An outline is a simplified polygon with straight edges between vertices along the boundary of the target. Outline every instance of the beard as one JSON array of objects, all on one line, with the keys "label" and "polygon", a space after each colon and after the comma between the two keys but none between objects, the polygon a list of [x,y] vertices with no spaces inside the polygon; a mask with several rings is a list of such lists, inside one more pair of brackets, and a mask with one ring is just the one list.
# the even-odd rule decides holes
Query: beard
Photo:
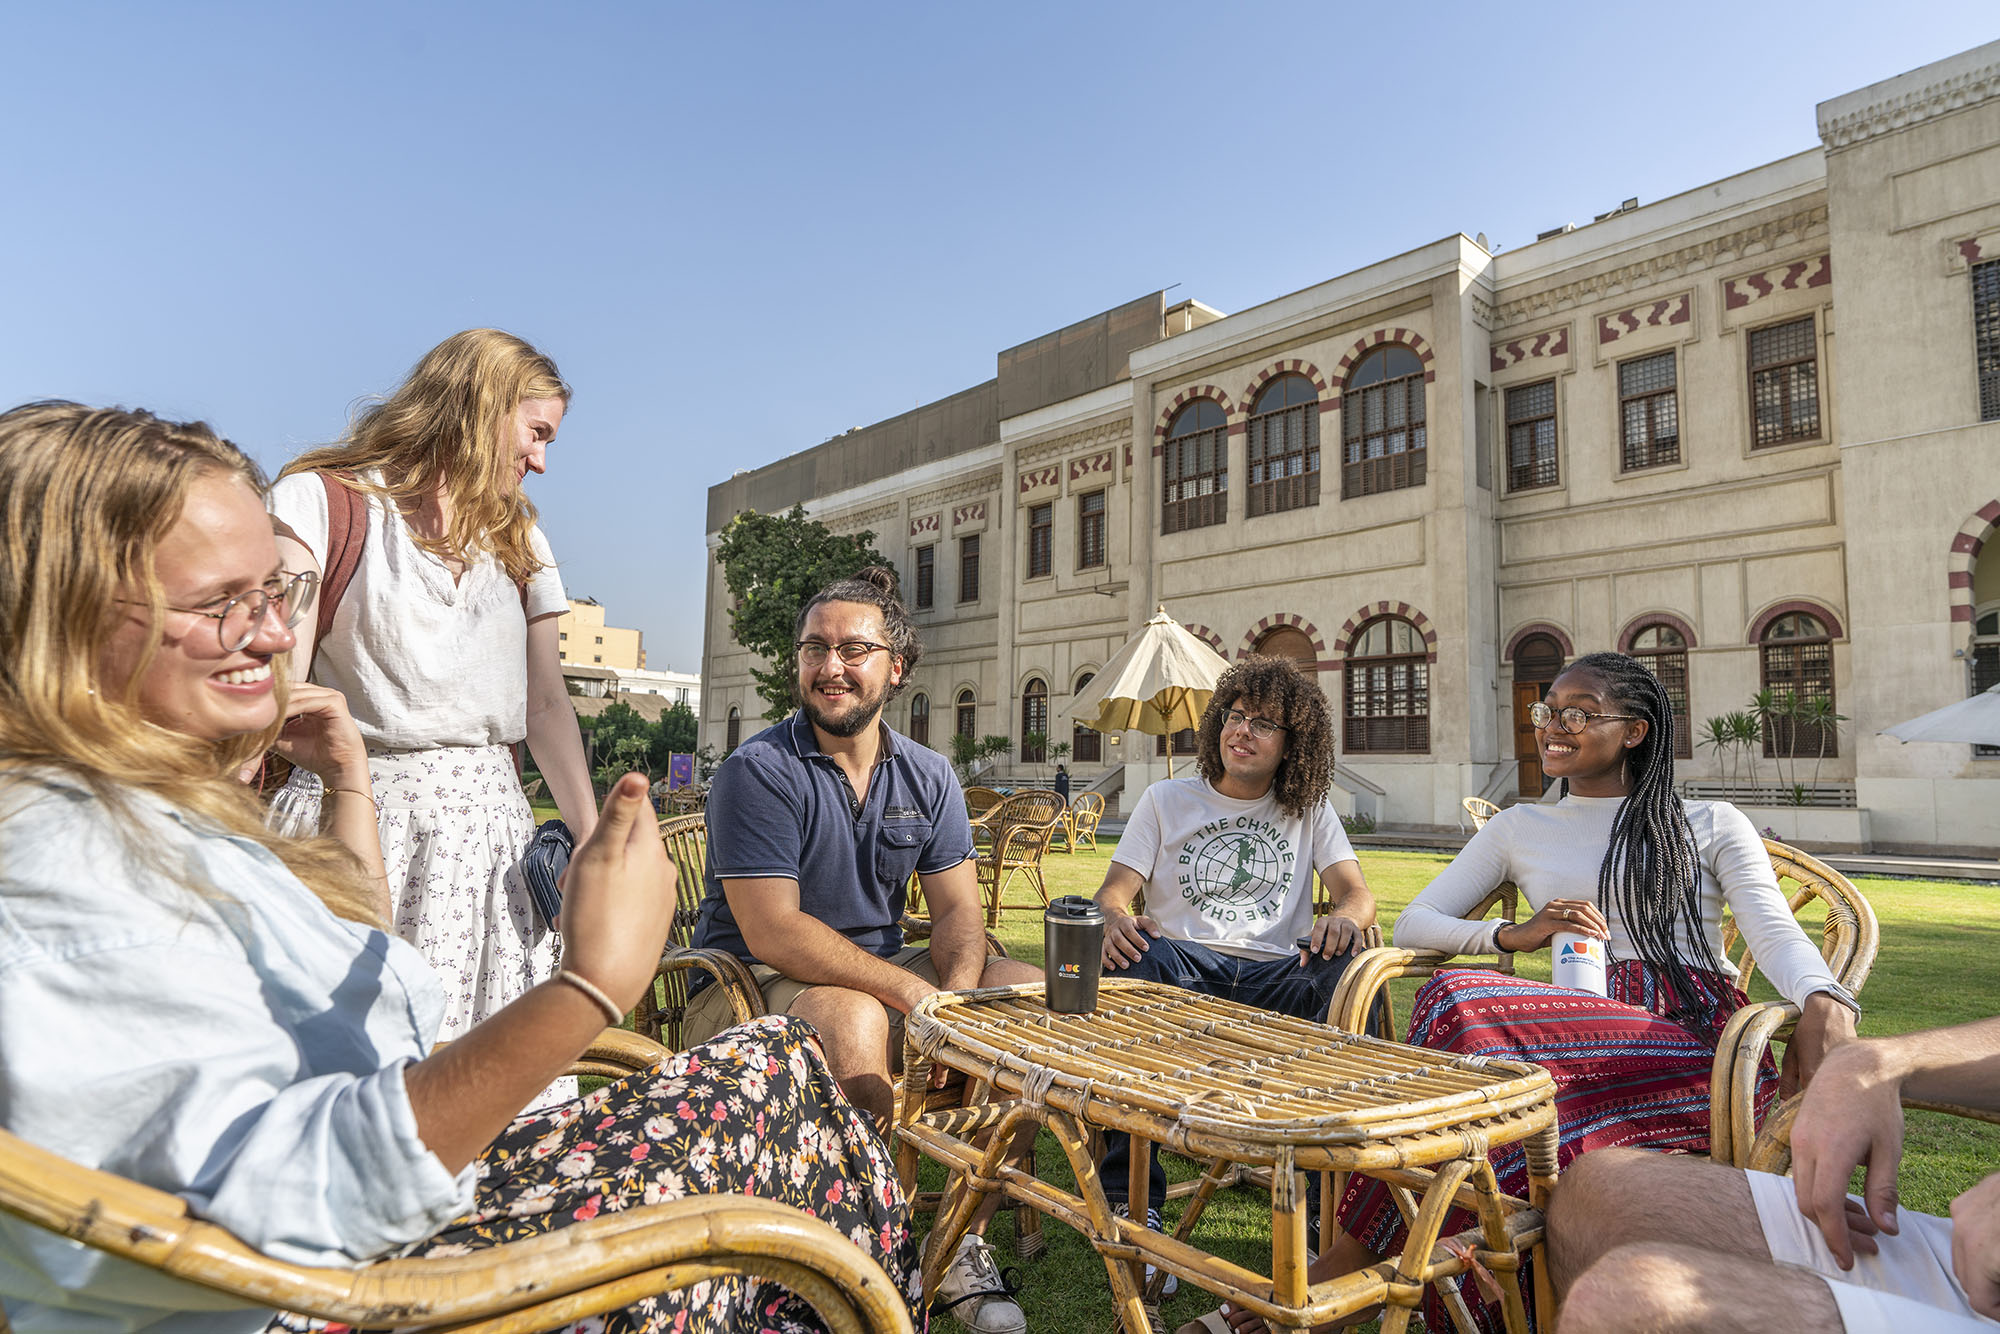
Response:
[{"label": "beard", "polygon": [[846,697],[848,707],[840,714],[830,714],[821,707],[816,691],[803,691],[802,706],[810,722],[822,731],[834,737],[851,738],[874,724],[887,700],[887,685],[870,695],[857,689]]}]

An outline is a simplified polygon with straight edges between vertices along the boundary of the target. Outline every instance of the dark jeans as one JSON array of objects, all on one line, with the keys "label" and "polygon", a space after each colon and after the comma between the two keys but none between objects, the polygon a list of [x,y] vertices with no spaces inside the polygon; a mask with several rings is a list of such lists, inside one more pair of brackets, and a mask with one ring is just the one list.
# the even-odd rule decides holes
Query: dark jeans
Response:
[{"label": "dark jeans", "polygon": [[[1276,960],[1253,960],[1220,953],[1200,943],[1163,937],[1149,940],[1147,953],[1124,969],[1104,971],[1107,978],[1155,981],[1311,1021],[1322,1021],[1341,976],[1354,957],[1351,952],[1328,958],[1315,955],[1303,968],[1295,955]],[[1122,1132],[1106,1131],[1106,1152],[1100,1164],[1100,1177],[1107,1198],[1116,1205],[1128,1199],[1130,1137]],[[1167,1182],[1156,1152],[1150,1163],[1150,1206],[1158,1210],[1166,1199]],[[1367,1027],[1371,1035],[1382,1036],[1382,1011],[1378,1008]]]}]

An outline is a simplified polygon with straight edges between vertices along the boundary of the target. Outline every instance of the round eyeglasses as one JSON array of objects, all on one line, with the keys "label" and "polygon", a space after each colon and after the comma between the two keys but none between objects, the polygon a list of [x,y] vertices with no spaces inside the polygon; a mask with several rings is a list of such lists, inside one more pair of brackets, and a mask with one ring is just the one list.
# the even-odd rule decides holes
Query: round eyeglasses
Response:
[{"label": "round eyeglasses", "polygon": [[1228,707],[1223,716],[1223,725],[1225,729],[1237,726],[1247,726],[1253,737],[1261,741],[1269,739],[1276,734],[1291,730],[1283,725],[1264,718],[1250,716],[1238,709]]},{"label": "round eyeglasses", "polygon": [[830,654],[837,654],[844,665],[853,666],[863,663],[875,652],[890,651],[889,646],[866,641],[849,641],[830,646],[816,641],[802,641],[795,646],[800,664],[809,669],[816,669],[824,665]]},{"label": "round eyeglasses", "polygon": [[1634,715],[1589,712],[1577,706],[1568,706],[1559,710],[1550,708],[1546,703],[1536,702],[1529,707],[1529,720],[1537,729],[1546,729],[1553,721],[1560,731],[1570,735],[1580,732],[1592,722],[1606,720],[1646,721]]},{"label": "round eyeglasses", "polygon": [[308,571],[299,573],[284,572],[288,577],[281,587],[275,583],[234,596],[219,604],[206,608],[166,606],[166,610],[210,618],[217,622],[218,641],[223,652],[232,653],[244,649],[255,639],[268,614],[275,609],[286,627],[296,626],[313,604],[320,580],[318,572]]}]

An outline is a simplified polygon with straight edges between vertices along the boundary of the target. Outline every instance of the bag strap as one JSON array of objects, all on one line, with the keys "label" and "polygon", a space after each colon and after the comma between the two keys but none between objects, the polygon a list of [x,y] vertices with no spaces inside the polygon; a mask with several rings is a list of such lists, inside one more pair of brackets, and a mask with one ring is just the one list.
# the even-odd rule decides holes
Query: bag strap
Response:
[{"label": "bag strap", "polygon": [[319,593],[314,650],[315,664],[321,647],[330,631],[336,610],[358,568],[368,529],[367,507],[364,498],[348,485],[343,475],[319,471],[318,475],[326,491],[328,510],[328,550]]}]

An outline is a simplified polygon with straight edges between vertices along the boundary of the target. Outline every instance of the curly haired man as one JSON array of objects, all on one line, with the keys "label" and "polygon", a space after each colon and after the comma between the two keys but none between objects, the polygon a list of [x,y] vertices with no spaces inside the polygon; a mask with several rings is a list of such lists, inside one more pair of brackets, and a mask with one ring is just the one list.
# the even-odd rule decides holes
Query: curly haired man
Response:
[{"label": "curly haired man", "polygon": [[[1198,775],[1153,784],[1140,796],[1095,899],[1107,916],[1102,960],[1108,973],[1170,984],[1302,1018],[1320,1019],[1346,966],[1358,951],[1381,943],[1374,901],[1329,794],[1333,768],[1333,731],[1324,693],[1288,659],[1251,656],[1224,672],[1198,729]],[[1106,1193],[1116,1201],[1126,1195],[1129,1139],[1111,1133],[1102,1169]],[[1165,1197],[1166,1180],[1156,1161],[1152,1169],[1150,1220]],[[1315,919],[1313,877],[1326,887],[1331,910]],[[1132,911],[1143,888],[1145,911]]]}]

